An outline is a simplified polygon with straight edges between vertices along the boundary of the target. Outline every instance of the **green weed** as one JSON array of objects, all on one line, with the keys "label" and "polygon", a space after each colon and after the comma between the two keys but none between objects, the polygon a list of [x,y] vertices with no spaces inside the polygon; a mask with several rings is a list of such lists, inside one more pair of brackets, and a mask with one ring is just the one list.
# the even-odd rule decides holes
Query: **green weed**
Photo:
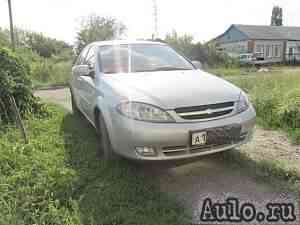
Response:
[{"label": "green weed", "polygon": [[49,107],[50,116],[42,120],[34,118],[25,123],[29,129],[30,143],[25,145],[19,140],[16,129],[10,128],[0,134],[0,224],[20,225],[25,224],[68,224],[72,225],[84,224],[182,224],[186,221],[187,217],[183,209],[173,200],[158,190],[154,177],[147,177],[141,167],[125,160],[119,160],[108,162],[102,160],[97,137],[93,129],[84,121],[55,107]]}]

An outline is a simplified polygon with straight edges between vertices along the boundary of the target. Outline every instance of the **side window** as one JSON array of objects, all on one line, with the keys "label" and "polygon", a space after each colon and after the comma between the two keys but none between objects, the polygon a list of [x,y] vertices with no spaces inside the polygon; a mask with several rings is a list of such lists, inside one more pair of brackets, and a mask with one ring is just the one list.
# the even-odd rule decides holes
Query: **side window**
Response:
[{"label": "side window", "polygon": [[84,61],[86,62],[84,63],[92,67],[93,68],[94,68],[96,60],[96,56],[95,52],[96,48],[95,46],[93,47],[91,47],[91,48],[86,56]]},{"label": "side window", "polygon": [[76,62],[76,65],[83,65],[84,64],[84,60],[90,48],[91,47],[87,47],[83,49]]}]

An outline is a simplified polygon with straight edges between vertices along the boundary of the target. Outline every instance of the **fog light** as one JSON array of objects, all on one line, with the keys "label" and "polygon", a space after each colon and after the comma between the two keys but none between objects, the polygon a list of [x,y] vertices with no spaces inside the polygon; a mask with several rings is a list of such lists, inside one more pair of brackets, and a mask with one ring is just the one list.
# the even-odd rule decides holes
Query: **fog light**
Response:
[{"label": "fog light", "polygon": [[145,147],[137,147],[135,148],[137,153],[142,156],[155,156],[156,154],[156,152],[154,148],[152,147],[147,147],[143,146]]}]

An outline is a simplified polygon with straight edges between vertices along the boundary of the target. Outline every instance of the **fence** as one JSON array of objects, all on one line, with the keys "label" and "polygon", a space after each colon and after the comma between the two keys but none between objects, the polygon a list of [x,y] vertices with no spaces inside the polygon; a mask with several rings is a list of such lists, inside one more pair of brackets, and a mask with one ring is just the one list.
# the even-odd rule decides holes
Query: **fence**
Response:
[{"label": "fence", "polygon": [[293,54],[286,54],[285,57],[285,61],[288,65],[289,64],[293,65],[300,64],[300,53],[295,53]]}]

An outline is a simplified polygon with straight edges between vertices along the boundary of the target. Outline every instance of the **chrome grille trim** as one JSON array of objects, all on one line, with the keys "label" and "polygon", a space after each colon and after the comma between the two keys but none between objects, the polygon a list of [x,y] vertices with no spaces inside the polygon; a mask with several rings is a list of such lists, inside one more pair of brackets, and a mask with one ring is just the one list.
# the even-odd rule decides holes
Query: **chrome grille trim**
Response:
[{"label": "chrome grille trim", "polygon": [[219,103],[207,105],[204,105],[196,106],[179,108],[175,109],[175,111],[179,117],[183,118],[181,119],[189,120],[212,119],[220,117],[225,116],[233,112],[235,107],[235,102],[226,102],[222,103]]},{"label": "chrome grille trim", "polygon": [[180,155],[187,154],[186,149],[187,151],[187,146],[167,146],[162,148],[162,151],[165,156],[169,156]]},{"label": "chrome grille trim", "polygon": [[183,113],[178,113],[178,115],[182,117],[183,116],[201,115],[214,113],[216,112],[220,112],[229,110],[233,110],[235,108],[233,107],[226,107],[228,108],[214,109],[208,109],[204,111],[198,111]]}]

